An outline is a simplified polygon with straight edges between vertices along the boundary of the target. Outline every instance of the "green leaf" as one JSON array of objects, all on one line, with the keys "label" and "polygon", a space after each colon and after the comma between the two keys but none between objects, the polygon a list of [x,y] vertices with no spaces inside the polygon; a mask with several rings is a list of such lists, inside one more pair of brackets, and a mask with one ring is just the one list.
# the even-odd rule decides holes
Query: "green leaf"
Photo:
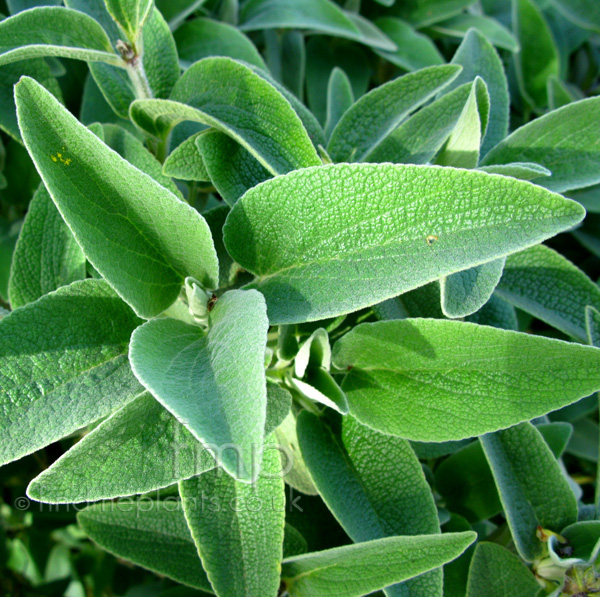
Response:
[{"label": "green leaf", "polygon": [[517,426],[481,437],[481,442],[492,471],[513,539],[519,553],[524,560],[531,562],[543,553],[543,545],[536,535],[537,526],[557,532],[577,521],[577,500],[555,457],[537,429],[528,422]]},{"label": "green leaf", "polygon": [[159,137],[165,137],[177,123],[189,120],[207,124],[234,138],[256,157],[265,167],[275,174],[279,174],[321,163],[304,127],[288,101],[264,79],[246,66],[227,58],[205,58],[189,68],[179,80],[172,93],[172,101],[160,100],[138,100],[131,105],[131,117],[139,127]]},{"label": "green leaf", "polygon": [[130,352],[130,358],[133,370],[145,387],[192,432],[194,436],[211,450],[228,473],[246,482],[250,481],[259,463],[254,459],[256,449],[263,442],[266,411],[266,392],[264,362],[268,324],[263,297],[258,292],[233,290],[220,297],[209,315],[209,330],[206,334],[200,327],[171,319],[158,319],[147,322],[133,334]]},{"label": "green leaf", "polygon": [[483,100],[489,111],[489,95],[482,79],[477,78],[472,87],[462,112],[453,130],[436,160],[436,164],[458,168],[475,168],[479,161],[479,154],[482,138],[485,133],[485,126],[482,120],[478,106],[477,87],[479,82],[484,86],[483,95],[487,97],[487,102]]},{"label": "green leaf", "polygon": [[127,363],[127,347],[131,333],[140,322],[104,281],[85,280],[60,289],[14,311],[0,321],[0,335],[3,339],[0,351],[1,424],[4,431],[0,440],[0,462],[6,463],[31,453],[110,413],[142,391]]},{"label": "green leaf", "polygon": [[463,70],[455,80],[443,92],[447,93],[467,82],[473,81],[480,76],[484,81],[489,92],[490,101],[489,122],[486,131],[481,131],[484,136],[480,155],[484,155],[507,135],[509,122],[509,110],[510,102],[507,82],[502,61],[495,49],[485,37],[475,30],[470,29],[454,55],[451,63],[462,66]]},{"label": "green leaf", "polygon": [[[303,456],[308,466],[311,476],[324,500],[351,538],[356,543],[398,535],[436,534],[440,531],[435,503],[419,462],[407,441],[365,428],[351,417],[345,417],[341,441],[334,436],[331,430],[312,413],[304,411],[298,416],[298,437]],[[402,595],[405,589],[415,596],[431,597],[442,594],[442,577],[441,569],[401,586],[386,588],[387,595]]]},{"label": "green leaf", "polygon": [[560,76],[560,67],[558,50],[554,42],[552,33],[541,11],[532,0],[512,0],[513,4],[512,19],[513,31],[521,49],[514,57],[516,75],[520,90],[525,100],[534,107],[542,108],[548,105],[547,83],[549,76]]},{"label": "green leaf", "polygon": [[255,597],[275,596],[279,589],[285,518],[285,497],[280,449],[274,444],[266,444],[263,459],[263,465],[260,477],[251,485],[239,482],[217,469],[181,483],[180,492],[186,518],[204,567],[216,593],[223,597],[237,597],[241,595]]},{"label": "green leaf", "polygon": [[196,143],[202,157],[203,162],[211,181],[221,196],[232,207],[236,202],[246,191],[267,179],[271,178],[271,174],[242,146],[232,138],[218,131],[211,130],[204,134],[200,135],[197,139]]},{"label": "green leaf", "polygon": [[77,503],[145,493],[169,486],[179,481],[205,472],[216,467],[214,458],[177,419],[146,391],[115,413],[80,441],[49,468],[31,482],[27,491],[30,498],[46,503]]},{"label": "green leaf", "polygon": [[458,557],[476,538],[475,532],[470,532],[429,535],[390,537],[287,558],[283,561],[282,577],[290,597],[328,597],[342,594],[346,597],[358,597],[396,583],[405,581],[442,565]]},{"label": "green leaf", "polygon": [[327,114],[325,128],[325,134],[328,139],[345,112],[351,107],[354,102],[354,97],[351,82],[345,72],[340,67],[335,67],[332,71],[328,82],[327,99]]},{"label": "green leaf", "polygon": [[289,463],[291,468],[284,477],[286,483],[295,489],[307,495],[317,495],[318,491],[315,487],[300,450],[297,434],[297,419],[293,412],[290,412],[279,427],[275,431],[278,444],[281,446],[285,453],[291,456]]},{"label": "green leaf", "polygon": [[600,182],[600,98],[589,98],[568,105],[542,116],[519,128],[493,149],[483,160],[482,165],[507,164],[514,162],[534,162],[552,171],[552,177],[541,181],[542,185],[557,192],[586,187]]},{"label": "green leaf", "polygon": [[548,78],[547,84],[547,88],[549,107],[550,110],[554,110],[569,104],[581,98],[575,95],[563,81],[558,77],[552,76]]},{"label": "green leaf", "polygon": [[130,42],[135,43],[145,23],[148,19],[154,8],[154,4],[153,0],[104,0],[108,11],[116,23],[122,28]]},{"label": "green leaf", "polygon": [[61,101],[62,95],[58,82],[54,77],[46,61],[42,59],[33,59],[31,60],[22,60],[17,63],[7,64],[0,67],[0,128],[14,139],[21,140],[21,135],[18,127],[14,94],[14,86],[22,76],[27,76],[36,80],[45,87],[56,97]]},{"label": "green leaf", "polygon": [[[218,264],[208,225],[198,213],[166,189],[113,152],[89,130],[81,124],[46,91],[31,79],[23,78],[16,88],[19,123],[24,140],[51,196],[88,259],[140,316],[148,318],[157,315],[169,307],[178,296],[185,276],[192,276],[209,288],[218,284]],[[112,208],[107,213],[107,202]]]},{"label": "green leaf", "polygon": [[102,548],[120,558],[131,561],[135,564],[189,586],[211,592],[213,591],[199,559],[183,513],[181,503],[173,500],[132,502],[125,501],[93,505],[78,513],[77,518],[85,533]]},{"label": "green leaf", "polygon": [[61,7],[38,7],[19,13],[0,22],[0,65],[31,58],[50,56],[79,59],[92,62],[99,61],[125,68],[125,63],[113,50],[107,34],[94,19],[77,11]]},{"label": "green leaf", "polygon": [[419,28],[447,19],[455,15],[460,13],[467,7],[474,3],[474,0],[414,0],[410,2],[396,1],[391,11],[400,18],[410,22],[414,27]]},{"label": "green leaf", "polygon": [[370,154],[398,125],[409,113],[415,110],[448,84],[458,75],[460,68],[455,66],[443,65],[432,67],[408,74],[377,87],[361,98],[346,111],[338,123],[327,146],[327,151],[334,161],[365,161]]},{"label": "green leaf", "polygon": [[267,69],[263,59],[250,39],[234,27],[211,19],[199,18],[184,23],[174,34],[180,60],[183,66],[187,67],[197,61],[210,56],[224,56],[250,63],[262,69]]},{"label": "green leaf", "polygon": [[31,202],[14,252],[9,285],[10,306],[14,309],[31,302],[52,291],[86,277],[86,260],[79,246],[56,208],[44,186],[40,185]]},{"label": "green leaf", "polygon": [[163,164],[163,174],[175,178],[182,180],[188,180],[204,182],[209,182],[210,178],[195,140],[209,131],[202,131],[191,136],[172,151]]},{"label": "green leaf", "polygon": [[467,35],[470,29],[475,29],[491,43],[495,46],[513,52],[518,52],[520,48],[518,43],[513,34],[495,19],[485,16],[467,13],[462,13],[442,22],[435,24],[431,29],[433,33],[449,36],[463,38]]},{"label": "green leaf", "polygon": [[341,385],[348,398],[351,413],[361,422],[380,431],[413,440],[438,442],[465,438],[500,429],[544,414],[573,402],[600,388],[600,373],[596,370],[600,352],[586,346],[484,326],[448,320],[413,319],[361,324],[335,343],[333,357],[334,366],[341,369],[351,368]]},{"label": "green leaf", "polygon": [[[451,511],[465,517],[468,521],[473,523],[491,518],[501,512],[502,506],[490,468],[479,440],[475,441],[453,453],[450,457],[444,460],[435,470],[435,487],[444,499],[446,507]],[[562,454],[572,434],[572,428],[570,424],[561,422],[541,425],[537,427],[557,459]]]},{"label": "green leaf", "polygon": [[585,29],[591,29],[600,33],[600,6],[593,0],[551,0],[551,4],[555,6],[561,13],[578,26]]},{"label": "green leaf", "polygon": [[119,126],[112,124],[104,124],[102,127],[102,139],[106,145],[115,151],[130,163],[143,172],[148,175],[179,198],[182,199],[181,193],[174,182],[167,176],[163,174],[161,164],[146,148],[141,141],[129,132]]},{"label": "green leaf", "polygon": [[394,51],[396,46],[392,41],[367,20],[354,13],[344,11],[334,3],[327,0],[304,0],[300,3],[293,0],[249,0],[243,4],[240,14],[240,30],[245,31],[251,31],[265,29],[282,29],[289,28],[308,29],[322,34],[345,38],[385,50]]},{"label": "green leaf", "polygon": [[587,343],[587,335],[585,315],[585,307],[590,305],[600,309],[600,288],[582,271],[560,254],[548,247],[540,245],[508,257],[502,278],[497,288],[498,295],[512,304],[581,342]]},{"label": "green leaf", "polygon": [[374,162],[387,162],[417,164],[424,164],[431,161],[453,131],[461,115],[474,83],[465,83],[453,91],[449,92],[430,104],[424,107],[406,120],[390,133],[370,155],[367,161]]},{"label": "green leaf", "polygon": [[450,318],[456,318],[465,317],[476,312],[486,304],[492,295],[502,276],[506,258],[502,258],[441,278],[440,282],[441,290],[441,303],[444,314]]},{"label": "green leaf", "polygon": [[225,288],[233,284],[239,272],[239,268],[233,261],[227,252],[223,242],[223,227],[230,210],[227,205],[221,205],[204,212],[203,216],[206,220],[211,230],[219,260],[219,288]]},{"label": "green leaf", "polygon": [[[542,177],[552,176],[552,172],[546,168],[534,163],[520,162],[508,163],[510,164],[483,166],[478,169],[487,173],[513,177],[522,180],[530,181]],[[581,199],[577,201],[581,203]]]},{"label": "green leaf", "polygon": [[[436,167],[381,164],[338,165],[294,172],[265,182],[245,194],[232,209],[224,228],[225,245],[233,259],[258,278],[252,285],[266,296],[271,324],[311,321],[344,314],[398,295],[438,278],[499,257],[537,243],[580,221],[583,210],[579,205],[526,182],[472,171]],[[463,214],[477,214],[477,219],[451,217],[459,203]],[[416,258],[420,268],[413,267]],[[306,197],[319,198],[306,202]]]},{"label": "green leaf", "polygon": [[13,255],[20,231],[22,222],[18,220],[14,222],[10,222],[2,218],[0,221],[0,295],[7,303],[9,299],[9,281],[12,264]]},{"label": "green leaf", "polygon": [[518,595],[522,597],[536,597],[541,588],[532,573],[519,558],[500,545],[494,543],[484,542],[477,545],[470,566],[467,593],[467,597],[479,597],[483,595],[487,597],[504,597],[508,595]]},{"label": "green leaf", "polygon": [[[214,458],[182,424],[153,397],[147,392],[125,405],[88,434],[60,458],[31,482],[27,490],[30,498],[46,503],[76,503],[127,496],[159,490],[217,467]],[[291,398],[289,393],[273,383],[267,382],[267,414],[264,433],[271,433],[289,413]]]},{"label": "green leaf", "polygon": [[394,52],[375,50],[379,55],[402,69],[409,71],[415,71],[430,66],[444,64],[444,59],[431,39],[415,30],[407,23],[399,19],[391,17],[383,17],[374,22],[396,45],[398,49]]}]

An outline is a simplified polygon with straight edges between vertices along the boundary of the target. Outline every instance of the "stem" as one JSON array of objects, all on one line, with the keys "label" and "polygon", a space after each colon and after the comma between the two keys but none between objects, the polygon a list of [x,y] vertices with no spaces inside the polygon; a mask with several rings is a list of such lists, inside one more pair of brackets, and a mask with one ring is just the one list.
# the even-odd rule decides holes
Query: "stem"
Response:
[{"label": "stem", "polygon": [[136,99],[149,99],[153,97],[145,72],[141,58],[142,57],[136,57],[135,59],[128,63],[127,71],[133,86]]}]

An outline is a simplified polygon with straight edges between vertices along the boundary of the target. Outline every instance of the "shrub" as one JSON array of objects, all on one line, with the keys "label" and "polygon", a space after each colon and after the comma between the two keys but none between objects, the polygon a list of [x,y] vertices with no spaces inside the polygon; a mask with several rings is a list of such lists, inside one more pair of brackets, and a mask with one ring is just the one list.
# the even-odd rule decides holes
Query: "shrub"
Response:
[{"label": "shrub", "polygon": [[[125,0],[45,2],[6,1],[11,15],[0,22],[1,244],[0,477],[5,487],[0,542],[5,595],[79,595],[360,596],[383,590],[390,597],[592,595],[600,590],[595,564],[600,548],[600,492],[594,488],[598,455],[597,392],[600,388],[600,272],[600,101],[598,97],[600,10],[595,0],[481,0],[349,1],[313,0],[179,1]],[[163,577],[121,566],[124,559]]]}]

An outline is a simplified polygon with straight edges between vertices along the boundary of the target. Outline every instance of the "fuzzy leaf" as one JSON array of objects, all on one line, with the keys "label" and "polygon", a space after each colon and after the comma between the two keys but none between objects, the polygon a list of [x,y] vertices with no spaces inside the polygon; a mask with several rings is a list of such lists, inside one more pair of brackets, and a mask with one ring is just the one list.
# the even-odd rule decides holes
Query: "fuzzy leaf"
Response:
[{"label": "fuzzy leaf", "polygon": [[354,13],[344,11],[334,3],[328,0],[304,0],[300,2],[293,0],[250,0],[242,6],[240,14],[240,30],[245,31],[250,31],[262,29],[307,28],[322,34],[340,37],[363,43],[381,49],[391,51],[395,50],[395,44],[367,20]]},{"label": "fuzzy leaf", "polygon": [[209,315],[209,330],[206,334],[200,327],[171,319],[157,319],[148,322],[138,329],[132,337],[130,358],[135,374],[154,396],[186,426],[199,441],[218,452],[217,458],[228,473],[248,483],[256,466],[254,450],[263,442],[266,412],[266,384],[264,368],[264,357],[268,324],[263,297],[258,292],[233,290],[220,297]]},{"label": "fuzzy leaf", "polygon": [[581,220],[584,210],[576,203],[545,191],[529,183],[473,171],[437,167],[363,164],[357,165],[340,164],[295,172],[270,180],[247,192],[234,206],[224,227],[225,244],[234,261],[258,277],[252,286],[265,294],[271,323],[276,324],[317,320],[350,312],[398,295],[438,278],[534,245]]},{"label": "fuzzy leaf", "polygon": [[215,288],[218,280],[218,263],[208,225],[198,213],[162,186],[120,157],[77,120],[48,92],[32,79],[23,78],[16,88],[19,123],[24,141],[51,196],[90,262],[141,317],[153,317],[168,308],[178,296],[185,276],[192,276],[209,288]]},{"label": "fuzzy leaf", "polygon": [[460,73],[460,66],[442,65],[428,68],[402,76],[374,89],[354,103],[342,117],[333,131],[326,150],[335,162],[352,161],[358,162],[367,160],[370,154],[398,125],[409,113],[415,110],[453,80]]},{"label": "fuzzy leaf", "polygon": [[177,83],[171,96],[172,100],[138,100],[131,105],[131,117],[140,128],[158,137],[165,137],[176,124],[187,120],[199,122],[209,125],[232,137],[247,149],[268,169],[275,175],[321,163],[302,123],[287,100],[269,83],[247,66],[228,58],[218,57],[203,59],[188,69]]},{"label": "fuzzy leaf", "polygon": [[88,16],[77,11],[61,7],[37,7],[19,13],[0,22],[0,65],[21,60],[46,56],[80,59],[92,62],[99,61],[125,68],[125,62],[113,51],[109,38],[98,22]]},{"label": "fuzzy leaf", "polygon": [[336,596],[359,597],[390,585],[407,580],[440,566],[458,557],[476,538],[475,532],[451,533],[432,535],[390,537],[287,558],[283,563],[282,578],[291,597],[332,597]]},{"label": "fuzzy leaf", "polygon": [[138,503],[126,500],[121,502],[103,503],[91,506],[80,512],[77,517],[81,526],[88,536],[102,548],[119,557],[188,586],[213,593],[212,588],[199,559],[183,513],[181,504],[178,500],[154,501],[147,500]]},{"label": "fuzzy leaf", "polygon": [[536,536],[537,526],[559,533],[564,527],[577,521],[577,501],[573,492],[556,459],[538,430],[531,423],[523,423],[517,426],[481,437],[481,442],[492,471],[512,536],[519,553],[524,560],[531,562],[543,553],[543,544]]},{"label": "fuzzy leaf", "polygon": [[86,259],[79,246],[61,216],[44,186],[40,185],[31,202],[13,256],[9,286],[10,305],[14,309],[31,302],[52,291],[86,277]]},{"label": "fuzzy leaf", "polygon": [[522,597],[536,597],[540,590],[540,586],[532,573],[519,558],[502,546],[492,543],[484,542],[477,545],[470,567],[467,591],[467,597],[479,597],[483,595],[487,597],[505,597],[509,595],[518,595]]},{"label": "fuzzy leaf", "polygon": [[60,289],[14,311],[0,321],[1,350],[0,383],[1,424],[3,431],[0,441],[0,462],[6,463],[31,453],[107,415],[124,404],[142,391],[128,365],[126,354],[130,334],[140,323],[128,306],[119,299],[105,282],[97,280],[84,280]]},{"label": "fuzzy leaf", "polygon": [[533,162],[546,168],[552,172],[552,177],[540,181],[541,185],[558,192],[586,187],[600,182],[600,98],[590,98],[569,104],[536,119],[518,129],[495,147],[482,161],[482,165],[507,164],[514,162]]},{"label": "fuzzy leaf", "polygon": [[581,342],[587,343],[585,309],[588,305],[600,310],[600,288],[582,271],[560,254],[548,247],[540,245],[510,256],[507,260],[503,275],[497,288],[498,295],[517,307],[531,314],[566,334]]},{"label": "fuzzy leaf", "polygon": [[260,477],[252,486],[235,480],[217,469],[180,483],[180,492],[186,518],[204,567],[217,594],[222,597],[263,597],[269,595],[276,595],[279,588],[285,518],[285,497],[280,450],[274,445],[270,448],[267,438]]},{"label": "fuzzy leaf", "polygon": [[[303,456],[320,494],[355,543],[399,535],[435,534],[440,532],[435,503],[419,462],[407,441],[365,428],[351,417],[344,417],[342,443],[338,440],[327,426],[311,413],[303,411],[298,418],[298,437]],[[414,596],[431,597],[442,594],[442,576],[441,569],[399,586],[390,587],[385,591],[388,596],[401,596],[407,591]]]},{"label": "fuzzy leaf", "polygon": [[550,412],[586,396],[600,388],[600,351],[590,347],[537,336],[449,320],[410,319],[361,324],[340,339],[334,346],[333,364],[340,369],[351,367],[342,385],[348,399],[351,413],[361,422],[380,431],[413,440],[437,442],[462,439],[503,428]]}]

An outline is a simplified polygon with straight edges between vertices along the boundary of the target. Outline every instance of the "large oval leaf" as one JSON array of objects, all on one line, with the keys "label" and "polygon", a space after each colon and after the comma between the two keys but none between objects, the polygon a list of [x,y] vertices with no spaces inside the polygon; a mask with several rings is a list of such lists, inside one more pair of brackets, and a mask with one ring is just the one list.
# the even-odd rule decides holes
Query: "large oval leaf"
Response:
[{"label": "large oval leaf", "polygon": [[155,319],[138,328],[132,338],[130,358],[135,374],[154,396],[186,426],[195,437],[213,451],[221,464],[229,473],[247,482],[254,478],[257,450],[263,443],[266,412],[266,384],[264,361],[268,325],[263,297],[257,292],[234,290],[226,293],[219,299],[210,314],[208,334],[199,327],[172,319]]},{"label": "large oval leaf", "polygon": [[248,191],[234,206],[224,227],[225,244],[234,261],[258,277],[252,286],[265,294],[271,323],[284,323],[317,320],[350,312],[400,294],[438,278],[534,245],[580,221],[585,211],[577,203],[523,181],[471,171],[431,166],[373,165],[341,164],[294,172],[268,181]]},{"label": "large oval leaf", "polygon": [[20,129],[25,143],[49,193],[88,259],[126,302],[132,306],[138,315],[148,318],[160,314],[177,299],[185,276],[192,276],[209,288],[216,287],[218,279],[218,263],[209,228],[200,214],[150,177],[143,173],[112,150],[68,112],[50,93],[32,79],[22,78],[15,91]]},{"label": "large oval leaf", "polygon": [[571,403],[600,389],[600,350],[587,346],[473,324],[447,320],[410,319],[359,325],[335,344],[333,362],[340,369],[350,369],[342,385],[348,399],[351,414],[369,427],[412,440],[437,442],[462,439],[507,427],[542,415]]}]

